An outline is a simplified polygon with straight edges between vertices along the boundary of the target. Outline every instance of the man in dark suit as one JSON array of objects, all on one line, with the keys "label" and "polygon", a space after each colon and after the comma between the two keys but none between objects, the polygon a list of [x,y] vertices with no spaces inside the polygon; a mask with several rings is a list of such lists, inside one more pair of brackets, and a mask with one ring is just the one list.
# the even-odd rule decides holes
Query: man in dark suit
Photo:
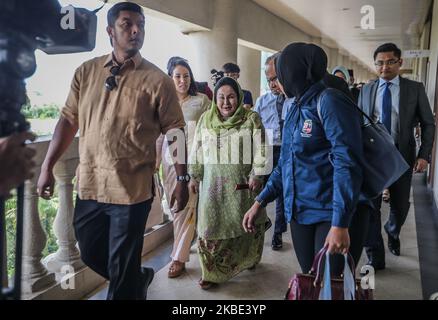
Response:
[{"label": "man in dark suit", "polygon": [[[397,148],[410,166],[409,170],[393,184],[389,187],[390,193],[390,216],[383,228],[388,236],[388,245],[390,252],[396,256],[400,255],[400,241],[399,237],[401,229],[406,219],[410,206],[409,202],[412,174],[426,170],[430,159],[435,131],[434,118],[422,83],[409,80],[399,76],[402,64],[401,51],[395,44],[389,43],[381,46],[374,52],[374,60],[379,79],[371,82],[364,86],[359,97],[359,105],[370,117],[383,123],[393,137]],[[382,198],[375,200],[376,209],[371,218],[367,242],[365,246],[369,260],[368,264],[373,266],[377,270],[385,268],[385,261],[383,241],[381,233],[381,219],[380,210]],[[420,122],[422,135],[421,140],[421,146],[417,156],[414,128]]]}]

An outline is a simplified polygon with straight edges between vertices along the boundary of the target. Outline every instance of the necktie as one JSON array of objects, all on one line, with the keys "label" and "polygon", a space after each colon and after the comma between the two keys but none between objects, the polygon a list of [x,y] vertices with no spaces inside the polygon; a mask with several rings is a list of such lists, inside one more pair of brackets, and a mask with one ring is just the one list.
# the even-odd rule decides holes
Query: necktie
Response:
[{"label": "necktie", "polygon": [[387,129],[390,134],[391,134],[391,126],[392,102],[392,98],[391,94],[390,87],[392,83],[388,82],[387,82],[384,90],[382,104],[382,122]]},{"label": "necktie", "polygon": [[282,112],[283,106],[285,99],[285,97],[281,94],[277,96],[276,105],[279,120],[280,130],[280,136],[281,138],[283,128],[283,124],[284,122],[282,118]]}]

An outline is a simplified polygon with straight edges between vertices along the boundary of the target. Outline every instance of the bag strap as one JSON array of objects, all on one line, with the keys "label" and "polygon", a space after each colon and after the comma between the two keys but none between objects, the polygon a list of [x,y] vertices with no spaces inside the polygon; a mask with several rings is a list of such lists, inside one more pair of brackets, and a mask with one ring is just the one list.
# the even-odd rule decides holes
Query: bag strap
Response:
[{"label": "bag strap", "polygon": [[[322,262],[325,256],[326,261],[325,262],[327,265],[327,258],[329,255],[328,250],[328,246],[324,246],[318,253],[315,257],[313,263],[310,273],[315,274],[315,271],[316,272],[314,284],[315,286],[320,285],[323,279],[324,275],[325,272],[321,272],[322,268]],[[354,280],[355,278],[355,271],[356,267],[354,261],[354,260],[350,253],[348,252],[345,256],[345,262],[348,266],[352,274],[353,278]],[[344,277],[345,275],[345,267],[344,265]]]},{"label": "bag strap", "polygon": [[[344,255],[344,273],[343,282],[344,300],[355,300],[355,287],[354,268],[352,272],[349,263],[349,257],[352,257],[349,253]],[[331,284],[330,263],[329,254],[330,253],[326,252],[326,256],[324,276],[324,285],[320,291],[319,300],[332,300]]]},{"label": "bag strap", "polygon": [[[323,97],[323,95],[327,94],[327,93],[330,88],[325,88],[319,95],[317,101],[317,112],[321,123],[323,124],[323,120],[321,114],[321,100]],[[364,117],[368,120],[371,125],[374,125],[375,123],[358,105],[351,100],[351,98],[345,95],[348,100],[350,100],[350,102],[352,102],[355,107],[362,115]]]},{"label": "bag strap", "polygon": [[326,247],[323,247],[317,254],[314,258],[312,265],[312,267],[310,271],[311,274],[316,274],[319,269],[319,267],[321,263],[322,256],[326,253],[327,249]]}]

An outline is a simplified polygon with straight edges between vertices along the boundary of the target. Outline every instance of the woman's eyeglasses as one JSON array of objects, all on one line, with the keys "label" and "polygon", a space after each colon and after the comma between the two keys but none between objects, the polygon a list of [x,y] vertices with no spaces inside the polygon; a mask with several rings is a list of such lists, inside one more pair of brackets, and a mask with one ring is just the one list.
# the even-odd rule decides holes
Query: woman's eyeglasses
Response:
[{"label": "woman's eyeglasses", "polygon": [[112,75],[107,78],[105,82],[105,87],[110,91],[117,87],[116,77],[119,73],[120,71],[120,67],[118,66],[112,66],[110,70],[110,71]]}]

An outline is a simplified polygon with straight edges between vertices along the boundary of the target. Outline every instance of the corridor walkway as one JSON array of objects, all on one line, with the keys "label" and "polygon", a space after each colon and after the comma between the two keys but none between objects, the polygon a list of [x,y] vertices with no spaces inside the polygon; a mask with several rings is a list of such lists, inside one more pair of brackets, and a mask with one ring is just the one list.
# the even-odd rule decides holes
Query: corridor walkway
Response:
[{"label": "corridor walkway", "polygon": [[[166,299],[179,300],[187,300],[258,299],[263,300],[268,299],[279,300],[283,299],[290,279],[294,273],[301,272],[294,252],[289,231],[283,235],[284,246],[282,251],[272,251],[270,245],[273,227],[266,234],[264,251],[262,261],[254,271],[245,271],[227,283],[218,286],[207,291],[201,290],[197,283],[201,276],[201,272],[196,253],[196,246],[192,247],[190,261],[186,266],[188,270],[178,279],[168,279],[167,272],[170,262],[171,240],[164,244],[157,250],[144,258],[144,265],[152,266],[156,272],[154,280],[149,289],[148,298],[152,300],[162,300]],[[386,251],[386,270],[380,271],[376,274],[375,283],[375,300],[385,300],[423,299],[422,292],[415,220],[415,206],[412,205],[404,228],[401,235],[401,256],[397,257]],[[90,299],[105,299],[106,288],[101,288],[91,295]],[[386,221],[389,207],[384,204],[382,221]],[[274,207],[272,203],[268,208],[269,216],[273,221]],[[366,263],[366,258],[363,254],[359,268]],[[386,233],[384,239],[386,247]],[[413,202],[411,192],[411,204]]]}]

